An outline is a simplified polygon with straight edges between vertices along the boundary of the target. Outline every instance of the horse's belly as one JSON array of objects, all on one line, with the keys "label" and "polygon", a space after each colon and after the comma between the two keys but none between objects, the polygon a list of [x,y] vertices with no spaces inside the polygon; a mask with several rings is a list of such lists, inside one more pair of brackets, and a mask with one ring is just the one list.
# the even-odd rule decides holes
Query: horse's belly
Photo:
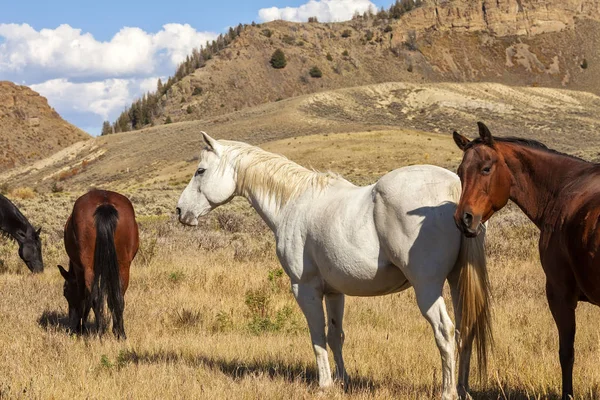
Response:
[{"label": "horse's belly", "polygon": [[410,284],[399,268],[392,264],[378,265],[363,265],[365,264],[340,268],[336,268],[326,265],[319,269],[328,289],[332,291],[354,296],[372,296],[383,295],[400,291],[409,288]]}]

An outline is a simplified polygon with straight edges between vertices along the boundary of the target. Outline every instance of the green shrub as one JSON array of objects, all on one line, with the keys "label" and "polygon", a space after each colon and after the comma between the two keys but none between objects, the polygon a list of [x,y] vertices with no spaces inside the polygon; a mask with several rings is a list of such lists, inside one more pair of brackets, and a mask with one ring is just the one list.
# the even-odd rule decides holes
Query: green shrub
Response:
[{"label": "green shrub", "polygon": [[284,35],[282,39],[282,40],[285,44],[292,45],[295,43],[295,38],[289,35]]},{"label": "green shrub", "polygon": [[310,76],[314,78],[321,78],[322,76],[323,75],[321,69],[316,66],[314,66],[310,69],[309,74]]},{"label": "green shrub", "polygon": [[216,315],[213,323],[210,330],[214,333],[218,333],[230,331],[233,329],[233,320],[231,314],[227,313],[223,311],[219,311]]},{"label": "green shrub", "polygon": [[366,32],[365,39],[366,41],[370,41],[372,40],[374,36],[373,32],[369,30],[369,31]]},{"label": "green shrub", "polygon": [[348,50],[344,50],[342,54],[343,56],[348,57],[349,55],[349,54]]},{"label": "green shrub", "polygon": [[203,91],[202,87],[194,87],[192,95],[194,96],[201,95]]},{"label": "green shrub", "polygon": [[384,32],[387,33],[392,31],[394,29],[390,26],[392,25],[388,25],[384,28]]},{"label": "green shrub", "polygon": [[171,272],[168,276],[168,280],[172,283],[176,283],[180,282],[185,278],[185,274],[181,271],[173,271],[175,272]]},{"label": "green shrub", "polygon": [[193,112],[193,107],[190,105],[189,104],[186,110],[187,114],[192,114]]},{"label": "green shrub", "polygon": [[165,124],[169,124],[172,123],[172,120],[170,116],[167,116],[166,121],[165,119]]},{"label": "green shrub", "polygon": [[285,55],[281,49],[277,49],[272,55],[270,62],[273,68],[277,69],[281,69],[283,68],[287,65],[287,61]]},{"label": "green shrub", "polygon": [[263,29],[261,32],[262,35],[268,38],[270,38],[272,35],[272,31],[269,29]]},{"label": "green shrub", "polygon": [[333,58],[331,54],[329,53],[327,53],[326,57],[328,61],[333,61]]},{"label": "green shrub", "polygon": [[342,32],[341,37],[343,38],[347,38],[351,36],[352,35],[352,31],[350,29],[346,29]]}]

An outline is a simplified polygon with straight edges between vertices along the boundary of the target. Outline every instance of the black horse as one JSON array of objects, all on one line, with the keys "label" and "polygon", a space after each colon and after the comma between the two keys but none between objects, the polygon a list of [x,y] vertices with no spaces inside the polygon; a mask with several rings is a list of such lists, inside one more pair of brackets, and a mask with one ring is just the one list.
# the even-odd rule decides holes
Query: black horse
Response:
[{"label": "black horse", "polygon": [[0,233],[15,240],[19,245],[19,255],[31,272],[38,273],[43,271],[42,249],[40,235],[41,228],[36,231],[15,205],[4,196],[0,195]]}]

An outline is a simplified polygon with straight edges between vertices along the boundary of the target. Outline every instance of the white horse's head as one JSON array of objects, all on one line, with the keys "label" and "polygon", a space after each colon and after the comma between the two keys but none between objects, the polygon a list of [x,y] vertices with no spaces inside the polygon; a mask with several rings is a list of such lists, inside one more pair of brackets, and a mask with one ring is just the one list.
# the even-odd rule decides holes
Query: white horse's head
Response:
[{"label": "white horse's head", "polygon": [[225,146],[202,131],[204,146],[200,154],[198,168],[180,197],[177,207],[178,218],[181,223],[194,226],[198,224],[198,218],[207,214],[214,208],[231,200],[234,196],[236,188],[235,171],[227,162],[223,162],[222,158],[225,150]]}]

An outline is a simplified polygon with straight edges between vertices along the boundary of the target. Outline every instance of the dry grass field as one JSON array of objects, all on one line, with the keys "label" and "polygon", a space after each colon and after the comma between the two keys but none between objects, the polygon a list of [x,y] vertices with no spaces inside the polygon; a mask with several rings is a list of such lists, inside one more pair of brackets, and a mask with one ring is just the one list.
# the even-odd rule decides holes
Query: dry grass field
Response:
[{"label": "dry grass field", "polygon": [[[0,398],[124,398],[291,399],[324,398],[342,399],[437,398],[440,394],[440,361],[430,327],[420,315],[412,291],[376,298],[347,298],[345,356],[351,383],[347,394],[339,386],[324,392],[317,387],[315,366],[306,323],[289,290],[288,280],[276,260],[271,232],[244,200],[238,200],[213,212],[198,228],[182,227],[171,214],[184,183],[176,182],[171,185],[157,184],[123,191],[130,196],[136,208],[141,229],[142,247],[133,265],[130,288],[126,295],[125,323],[128,339],[120,343],[109,335],[100,340],[93,332],[81,337],[68,335],[65,328],[67,306],[62,294],[62,281],[55,264],[67,262],[62,246],[62,226],[76,197],[85,191],[52,193],[14,194],[13,199],[36,226],[42,226],[46,271],[40,276],[30,275],[17,255],[15,244],[2,239],[0,246]],[[472,385],[475,399],[557,399],[560,388],[557,335],[545,300],[544,277],[537,258],[535,228],[513,207],[492,219],[488,244],[489,268],[493,291],[495,345],[487,380]],[[455,169],[461,157],[449,137],[412,131],[382,131],[349,134],[345,133],[299,137],[265,143],[262,147],[318,169],[331,169],[360,184],[371,182],[392,168],[415,163],[432,163]],[[575,385],[579,398],[594,399],[600,397],[600,334],[596,328],[600,310],[582,303],[577,312],[579,324],[576,346]],[[185,172],[190,175],[194,169],[191,162]]]},{"label": "dry grass field", "polygon": [[[211,213],[196,229],[180,225],[172,216],[176,202],[195,168],[201,128],[218,138],[246,140],[310,167],[339,173],[358,184],[372,183],[389,170],[405,165],[431,163],[455,170],[462,157],[448,133],[455,128],[472,137],[478,118],[490,123],[493,134],[532,136],[550,145],[596,160],[600,144],[596,131],[598,97],[590,94],[538,88],[511,88],[494,84],[434,85],[385,84],[317,94],[274,103],[209,120],[172,124],[132,133],[113,135],[76,144],[45,160],[0,174],[0,187],[42,231],[46,271],[37,277],[30,274],[18,257],[15,243],[0,237],[0,398],[79,398],[126,399],[151,398],[270,399],[332,398],[336,399],[439,398],[441,383],[440,360],[431,329],[419,312],[412,291],[376,298],[347,298],[344,353],[351,384],[347,394],[338,386],[323,393],[317,386],[315,364],[306,323],[289,290],[289,282],[276,261],[272,234],[247,203],[239,199]],[[487,378],[481,382],[472,381],[472,396],[477,399],[557,399],[560,389],[557,333],[545,300],[544,277],[537,257],[537,229],[513,206],[496,215],[490,224],[487,249],[492,286],[495,345]],[[131,197],[141,229],[141,249],[133,264],[125,311],[126,341],[118,342],[109,335],[101,340],[93,333],[80,337],[68,335],[65,328],[67,306],[56,265],[68,262],[62,245],[62,229],[74,200],[92,185],[117,190]],[[578,399],[600,398],[600,334],[596,328],[600,309],[581,303],[577,311],[578,325],[574,378]]]}]

